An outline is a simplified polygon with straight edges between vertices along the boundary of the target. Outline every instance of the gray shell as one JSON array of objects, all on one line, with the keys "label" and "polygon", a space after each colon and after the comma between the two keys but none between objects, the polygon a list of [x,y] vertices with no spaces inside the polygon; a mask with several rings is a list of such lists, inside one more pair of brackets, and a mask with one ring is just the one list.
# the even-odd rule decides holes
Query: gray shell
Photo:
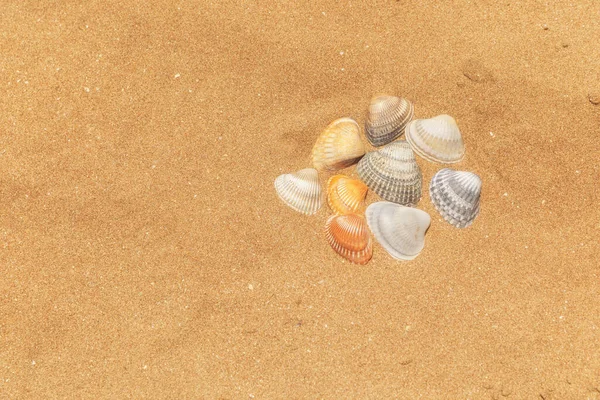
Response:
[{"label": "gray shell", "polygon": [[400,260],[411,260],[417,257],[424,247],[425,241],[424,237],[430,225],[431,218],[425,211],[388,202],[377,202],[371,204],[366,210],[366,217],[368,226],[378,242],[393,258]]},{"label": "gray shell", "polygon": [[409,144],[404,140],[399,140],[391,143],[376,151],[367,153],[358,164],[357,172],[361,180],[373,191],[385,200],[408,206],[414,206],[420,201],[422,189],[422,174]]},{"label": "gray shell", "polygon": [[274,183],[275,189],[280,199],[290,207],[299,212],[309,215],[315,214],[321,207],[324,201],[324,194],[320,184],[317,170],[312,168],[307,168],[294,173],[280,175],[276,178]]},{"label": "gray shell", "polygon": [[445,168],[436,173],[433,177],[430,184],[430,197],[435,207],[445,220],[451,224],[459,228],[464,228],[470,226],[479,213],[480,207],[480,195],[482,184],[480,177],[473,173],[465,171],[456,171],[451,169]]},{"label": "gray shell", "polygon": [[400,97],[384,95],[373,97],[370,104],[368,115],[365,125],[365,135],[369,141],[374,146],[380,146],[388,144],[403,134],[406,126],[413,117],[414,111],[414,106],[412,102]]}]

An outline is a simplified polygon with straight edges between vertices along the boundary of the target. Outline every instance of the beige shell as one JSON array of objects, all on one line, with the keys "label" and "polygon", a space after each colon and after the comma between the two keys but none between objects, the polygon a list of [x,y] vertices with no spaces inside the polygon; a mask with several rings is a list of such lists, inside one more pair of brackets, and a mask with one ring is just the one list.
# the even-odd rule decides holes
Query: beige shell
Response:
[{"label": "beige shell", "polygon": [[414,113],[414,106],[412,102],[400,97],[384,95],[380,95],[372,98],[369,108],[367,119],[365,123],[365,135],[369,141],[374,146],[380,146],[388,144],[403,134],[406,126],[413,117]]},{"label": "beige shell", "polygon": [[354,164],[365,154],[365,148],[360,137],[360,129],[358,124],[352,118],[342,118],[334,121],[322,132],[314,146],[312,152],[312,162],[314,167],[318,170],[336,171]]},{"label": "beige shell", "polygon": [[274,183],[276,191],[281,200],[290,207],[299,212],[309,215],[315,214],[321,207],[324,201],[324,195],[320,184],[317,170],[311,168],[307,168],[294,173],[280,175],[276,178]]},{"label": "beige shell", "polygon": [[325,231],[328,242],[331,246],[339,255],[356,264],[365,264],[372,258],[372,241],[365,219],[361,216],[351,213],[351,214],[332,216],[327,220]]},{"label": "beige shell", "polygon": [[360,212],[364,211],[365,203],[364,201],[368,190],[367,186],[361,181],[356,179],[352,179],[343,175],[335,175],[329,179],[327,187],[327,201],[332,211],[336,214],[344,214]]},{"label": "beige shell", "polygon": [[370,152],[362,158],[357,167],[357,172],[361,180],[372,190],[385,200],[408,206],[414,206],[420,201],[422,189],[422,174],[410,145],[404,140],[400,140],[391,143],[374,152]]},{"label": "beige shell", "polygon": [[480,197],[482,182],[479,176],[473,173],[465,171],[456,171],[451,169],[445,168],[436,173],[432,179],[429,187],[431,200],[435,207],[445,220],[451,224],[459,228],[464,228],[470,226],[479,213],[480,209]]},{"label": "beige shell", "polygon": [[411,121],[406,127],[406,138],[416,153],[429,161],[443,163],[455,163],[461,161],[465,153],[465,149],[460,130],[455,120],[451,116],[443,114],[429,119],[419,119]]},{"label": "beige shell", "polygon": [[424,247],[425,241],[424,237],[429,227],[431,220],[429,214],[424,211],[410,207],[406,207],[390,202],[377,202],[371,204],[366,210],[366,217],[369,228],[382,247],[394,258],[400,260],[411,260],[417,257]]}]

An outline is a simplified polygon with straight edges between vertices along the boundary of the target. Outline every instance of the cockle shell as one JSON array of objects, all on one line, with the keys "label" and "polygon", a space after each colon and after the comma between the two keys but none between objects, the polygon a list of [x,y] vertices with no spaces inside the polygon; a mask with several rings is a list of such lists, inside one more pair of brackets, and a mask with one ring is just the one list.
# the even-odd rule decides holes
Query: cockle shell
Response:
[{"label": "cockle shell", "polygon": [[432,178],[429,189],[432,202],[443,218],[451,224],[459,228],[464,228],[470,226],[479,213],[480,207],[480,197],[482,182],[479,176],[473,173],[465,171],[457,171],[446,168],[437,172]]},{"label": "cockle shell", "polygon": [[455,120],[451,116],[443,114],[429,119],[419,119],[411,121],[406,127],[406,138],[416,153],[429,161],[443,163],[455,163],[461,161],[465,153],[465,149],[460,130]]},{"label": "cockle shell", "polygon": [[357,264],[365,264],[372,258],[372,240],[365,220],[361,215],[351,214],[333,216],[328,219],[325,230],[327,240],[333,249],[340,255],[350,261]]},{"label": "cockle shell", "polygon": [[369,141],[374,146],[381,146],[391,142],[403,134],[406,126],[413,117],[414,111],[414,106],[412,102],[400,97],[384,95],[380,95],[372,98],[369,108],[367,119],[365,123],[365,135]]},{"label": "cockle shell", "polygon": [[390,202],[377,202],[371,204],[366,210],[366,217],[368,225],[375,238],[388,253],[397,260],[411,260],[417,257],[423,249],[425,243],[424,236],[430,224],[430,215],[424,211],[414,208],[406,207]]},{"label": "cockle shell", "polygon": [[327,193],[327,201],[332,211],[337,214],[344,214],[360,212],[364,209],[364,201],[369,187],[359,180],[353,179],[343,175],[335,175],[330,178],[328,182]]},{"label": "cockle shell", "polygon": [[399,140],[391,143],[374,152],[370,152],[362,158],[357,167],[357,172],[361,180],[372,190],[385,200],[404,205],[413,206],[417,204],[421,197],[422,185],[422,175],[410,145],[404,140]]},{"label": "cockle shell", "polygon": [[276,178],[274,183],[276,191],[281,200],[296,211],[309,215],[315,214],[319,210],[323,203],[324,199],[324,194],[321,188],[317,170],[311,168],[307,168],[294,173],[280,175]]},{"label": "cockle shell", "polygon": [[333,171],[347,167],[357,162],[365,153],[365,148],[360,137],[360,129],[358,124],[353,119],[347,118],[342,118],[334,121],[321,133],[314,146],[312,152],[312,162],[314,167],[318,170],[324,170]]}]

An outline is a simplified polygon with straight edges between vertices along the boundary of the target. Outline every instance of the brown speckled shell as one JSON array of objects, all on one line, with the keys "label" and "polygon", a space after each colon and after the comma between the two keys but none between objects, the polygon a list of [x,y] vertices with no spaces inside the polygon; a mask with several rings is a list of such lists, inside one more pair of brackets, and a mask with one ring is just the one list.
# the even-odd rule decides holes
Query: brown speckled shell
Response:
[{"label": "brown speckled shell", "polygon": [[414,111],[414,106],[412,102],[400,97],[384,95],[380,95],[372,98],[369,108],[367,119],[365,123],[365,135],[369,141],[374,146],[380,146],[388,144],[403,134],[406,126],[413,117]]}]

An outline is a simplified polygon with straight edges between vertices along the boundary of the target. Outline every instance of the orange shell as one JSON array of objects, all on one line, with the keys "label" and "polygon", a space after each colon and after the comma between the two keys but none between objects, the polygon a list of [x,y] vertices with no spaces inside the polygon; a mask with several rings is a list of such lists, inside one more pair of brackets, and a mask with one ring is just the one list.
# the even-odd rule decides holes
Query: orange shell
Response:
[{"label": "orange shell", "polygon": [[344,175],[335,175],[329,179],[327,187],[327,197],[328,203],[332,211],[336,214],[344,214],[360,212],[364,211],[365,205],[364,201],[368,190],[368,188],[362,181],[350,178]]},{"label": "orange shell", "polygon": [[354,263],[359,264],[366,264],[372,258],[372,240],[365,220],[362,216],[355,214],[348,214],[344,215],[331,216],[326,223],[325,231],[327,239],[332,248],[341,256]]}]

